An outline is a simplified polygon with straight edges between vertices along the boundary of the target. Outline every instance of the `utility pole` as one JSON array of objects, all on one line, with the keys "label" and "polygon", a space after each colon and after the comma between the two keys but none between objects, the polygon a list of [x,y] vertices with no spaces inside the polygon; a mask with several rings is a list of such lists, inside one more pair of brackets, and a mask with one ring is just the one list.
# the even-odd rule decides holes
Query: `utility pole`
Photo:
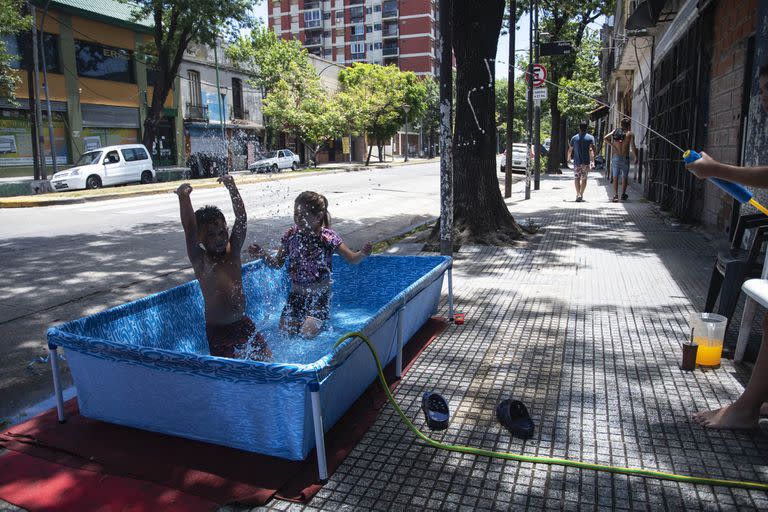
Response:
[{"label": "utility pole", "polygon": [[511,189],[512,183],[511,176],[511,172],[513,153],[513,136],[514,114],[514,88],[515,78],[514,74],[515,58],[515,41],[516,19],[516,0],[510,0],[509,15],[509,47],[508,70],[508,90],[507,121],[505,163],[505,190],[504,197],[507,198],[511,197]]},{"label": "utility pole", "polygon": [[452,94],[452,37],[450,17],[452,0],[439,0],[439,34],[440,56],[440,170],[440,192],[441,200],[440,223],[440,250],[442,255],[452,256],[453,200],[453,183]]},{"label": "utility pole", "polygon": [[[538,99],[535,105],[534,148],[535,153],[534,174],[534,190],[540,190],[540,116],[541,112],[540,101]],[[538,0],[534,0],[535,10],[534,14],[535,45],[534,49],[535,53],[535,64],[539,63],[539,8]]]},{"label": "utility pole", "polygon": [[214,43],[214,56],[216,80],[217,100],[218,98],[219,113],[224,151],[227,162],[227,171],[229,167],[229,154],[225,128],[224,113],[221,91],[220,90],[219,67],[217,54],[218,40],[217,36]]},{"label": "utility pole", "polygon": [[42,130],[42,114],[40,100],[38,46],[36,16],[36,7],[30,3],[29,6],[32,19],[32,59],[33,63],[34,95],[35,125],[36,123],[35,133],[40,161],[39,166],[35,166],[35,180],[39,180],[46,175],[46,168],[44,146],[44,138]]},{"label": "utility pole", "polygon": [[526,167],[525,192],[525,200],[530,199],[531,191],[531,173],[530,150],[532,148],[533,116],[532,108],[533,100],[532,94],[533,82],[533,1],[531,1],[529,8],[529,59],[527,81],[528,92],[527,103],[527,127],[528,131],[527,144]]},{"label": "utility pole", "polygon": [[[46,101],[49,138],[52,161],[52,170],[53,174],[57,174],[58,168],[55,141],[52,115],[47,76],[47,65],[45,57],[45,50],[40,54],[42,55],[43,83]],[[40,33],[41,43],[41,47],[44,40],[44,24],[50,2],[50,0],[47,0],[41,22],[41,29]],[[43,167],[41,178],[46,180],[46,175]]]},{"label": "utility pole", "polygon": [[409,145],[408,134],[408,114],[411,108],[411,106],[407,104],[403,105],[403,109],[405,113],[405,157],[404,162],[408,162]]}]

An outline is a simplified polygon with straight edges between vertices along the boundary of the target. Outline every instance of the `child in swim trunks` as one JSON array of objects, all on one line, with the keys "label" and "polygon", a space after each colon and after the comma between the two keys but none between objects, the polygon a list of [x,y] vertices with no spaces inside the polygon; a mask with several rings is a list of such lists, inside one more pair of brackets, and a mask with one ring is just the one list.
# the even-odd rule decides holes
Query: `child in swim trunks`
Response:
[{"label": "child in swim trunks", "polygon": [[190,197],[193,188],[186,182],[175,191],[179,198],[181,221],[184,229],[188,256],[200,285],[205,305],[206,334],[209,343],[210,355],[231,358],[240,357],[255,360],[271,359],[271,351],[251,320],[245,313],[245,298],[242,285],[242,274],[240,252],[245,240],[247,221],[245,207],[232,177],[227,175],[218,179],[229,191],[236,219],[230,236],[228,232],[226,220],[222,212],[215,206],[206,206],[194,212]]},{"label": "child in swim trunks", "polygon": [[281,246],[276,256],[270,256],[258,245],[254,243],[249,248],[249,253],[256,258],[263,258],[266,264],[273,268],[281,268],[287,258],[291,287],[288,298],[280,318],[280,328],[291,334],[299,333],[306,338],[311,338],[316,336],[329,316],[331,289],[332,255],[337,251],[348,263],[357,264],[372,253],[371,243],[366,243],[360,251],[352,251],[343,241],[340,235],[330,228],[330,216],[327,209],[328,201],[323,195],[308,191],[300,194],[295,200],[294,217],[295,225],[288,229],[281,239]]}]

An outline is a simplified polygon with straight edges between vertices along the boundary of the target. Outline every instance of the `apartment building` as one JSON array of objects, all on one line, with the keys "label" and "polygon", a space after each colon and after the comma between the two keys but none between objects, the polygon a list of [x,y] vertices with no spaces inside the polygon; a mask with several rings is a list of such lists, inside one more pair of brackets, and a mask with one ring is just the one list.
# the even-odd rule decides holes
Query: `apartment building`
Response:
[{"label": "apartment building", "polygon": [[364,62],[385,65],[393,64],[405,71],[411,71],[420,76],[437,76],[439,71],[437,39],[438,23],[438,9],[436,0],[269,0],[269,28],[282,37],[301,40],[309,53],[343,65],[350,65],[355,62]]}]

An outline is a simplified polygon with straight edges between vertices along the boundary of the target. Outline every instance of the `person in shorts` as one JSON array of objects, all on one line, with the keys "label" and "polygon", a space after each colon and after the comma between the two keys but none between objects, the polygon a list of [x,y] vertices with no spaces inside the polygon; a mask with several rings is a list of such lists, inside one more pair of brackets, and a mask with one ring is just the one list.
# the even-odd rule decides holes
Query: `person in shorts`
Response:
[{"label": "person in shorts", "polygon": [[620,123],[620,127],[607,134],[604,138],[604,142],[610,145],[612,150],[611,163],[611,172],[613,180],[614,195],[612,201],[619,202],[618,187],[620,175],[623,181],[622,188],[621,200],[628,200],[627,192],[630,158],[629,154],[631,149],[635,157],[635,164],[638,160],[638,152],[635,143],[634,133],[630,129],[631,123],[629,118],[623,118]]},{"label": "person in shorts", "polygon": [[569,161],[573,160],[575,185],[576,191],[576,202],[583,202],[583,196],[586,186],[588,173],[590,169],[594,168],[594,161],[596,152],[595,147],[595,138],[587,132],[589,124],[584,121],[579,124],[579,133],[573,136],[569,143],[568,155],[567,160]]}]

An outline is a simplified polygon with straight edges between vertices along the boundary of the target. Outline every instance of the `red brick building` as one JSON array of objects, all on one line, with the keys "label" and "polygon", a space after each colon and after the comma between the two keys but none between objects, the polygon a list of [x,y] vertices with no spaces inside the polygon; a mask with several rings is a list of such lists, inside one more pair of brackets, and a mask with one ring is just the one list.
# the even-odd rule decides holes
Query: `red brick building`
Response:
[{"label": "red brick building", "polygon": [[310,53],[343,65],[349,65],[356,61],[386,65],[393,64],[406,71],[412,71],[421,76],[428,75],[437,76],[439,70],[437,55],[438,8],[435,0],[270,0],[268,16],[269,28],[282,37],[300,39]]}]

